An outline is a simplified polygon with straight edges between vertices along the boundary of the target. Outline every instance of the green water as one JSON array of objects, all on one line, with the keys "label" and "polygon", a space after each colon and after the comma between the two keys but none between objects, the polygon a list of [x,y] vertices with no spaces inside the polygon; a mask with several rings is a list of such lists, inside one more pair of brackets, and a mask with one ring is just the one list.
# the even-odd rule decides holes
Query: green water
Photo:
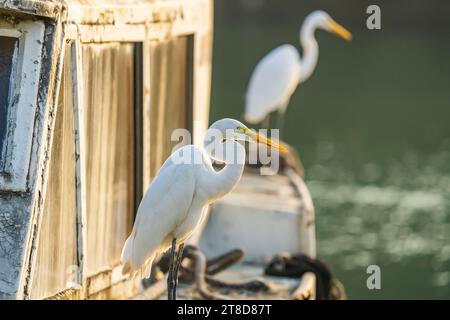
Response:
[{"label": "green water", "polygon": [[[370,32],[356,29],[354,42],[347,43],[331,35],[319,33],[320,58],[317,68],[311,79],[301,85],[291,100],[285,123],[284,138],[298,149],[306,171],[306,181],[313,195],[317,216],[316,220],[319,257],[329,263],[337,277],[344,283],[349,298],[450,298],[450,43],[448,34],[423,31],[414,33]],[[284,27],[273,25],[262,28],[259,24],[245,28],[231,24],[216,24],[214,54],[211,120],[227,117],[240,118],[243,112],[245,91],[250,74],[257,61],[272,48],[282,43],[297,43],[297,24]],[[368,290],[366,286],[366,269],[371,263],[381,267],[381,290]]]}]

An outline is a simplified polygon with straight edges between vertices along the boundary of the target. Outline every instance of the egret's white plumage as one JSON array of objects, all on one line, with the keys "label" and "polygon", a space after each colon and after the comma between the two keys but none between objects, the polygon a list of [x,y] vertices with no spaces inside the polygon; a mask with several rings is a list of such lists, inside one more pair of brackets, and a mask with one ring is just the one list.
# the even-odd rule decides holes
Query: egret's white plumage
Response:
[{"label": "egret's white plumage", "polygon": [[351,34],[341,26],[334,21],[326,12],[318,10],[313,12],[307,16],[300,30],[300,42],[303,48],[303,55],[301,58],[298,51],[294,46],[287,44],[282,45],[274,49],[259,61],[251,76],[246,94],[245,115],[245,120],[250,123],[254,124],[262,122],[270,113],[277,110],[284,113],[291,97],[298,85],[308,79],[316,67],[318,56],[318,45],[314,35],[316,29],[320,28],[325,30],[334,32],[347,40],[351,40]]},{"label": "egret's white plumage", "polygon": [[246,104],[245,120],[250,123],[260,123],[269,113],[281,108],[286,108],[290,97],[296,89],[300,79],[300,56],[296,48],[289,44],[284,44],[274,49],[258,63],[251,77],[247,91]]},{"label": "egret's white plumage", "polygon": [[[183,243],[205,219],[208,204],[230,192],[242,176],[245,160],[245,149],[241,144],[233,139],[242,140],[245,134],[250,135],[250,130],[237,120],[231,119],[223,119],[214,123],[209,129],[219,130],[227,140],[223,143],[226,150],[233,150],[235,157],[235,161],[228,163],[221,171],[215,171],[210,160],[212,156],[205,149],[192,145],[185,146],[177,150],[166,160],[148,189],[139,206],[133,229],[123,248],[121,259],[124,266],[123,273],[141,270],[143,277],[149,277],[153,260],[170,248],[172,239],[176,239],[177,243]],[[225,156],[214,155],[215,159],[226,162]],[[184,159],[192,159],[190,163],[178,161],[183,157],[187,155]],[[266,140],[268,145],[273,145],[270,141]]]}]

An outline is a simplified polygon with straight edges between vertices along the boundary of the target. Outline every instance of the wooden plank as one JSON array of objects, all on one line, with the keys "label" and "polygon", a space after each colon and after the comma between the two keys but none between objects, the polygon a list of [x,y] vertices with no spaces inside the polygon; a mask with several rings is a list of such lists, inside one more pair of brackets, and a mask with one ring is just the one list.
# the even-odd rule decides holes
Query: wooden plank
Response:
[{"label": "wooden plank", "polygon": [[120,264],[111,269],[107,269],[99,273],[88,278],[86,287],[87,287],[85,299],[125,299],[136,295],[141,286],[140,282],[140,278],[127,276],[122,275],[121,271],[122,267]]},{"label": "wooden plank", "polygon": [[84,114],[86,146],[85,150],[86,164],[87,259],[87,269],[88,277],[120,263],[120,256],[123,244],[131,231],[134,214],[134,156],[133,95],[134,45],[130,43],[104,43],[102,44],[83,44],[83,72],[85,113]]},{"label": "wooden plank", "polygon": [[74,82],[74,96],[73,96],[75,135],[75,140],[76,178],[77,214],[77,251],[79,271],[78,274],[78,280],[82,287],[81,297],[86,297],[87,263],[87,227],[86,198],[86,160],[84,156],[86,151],[85,142],[85,134],[84,120],[85,114],[83,82],[82,68],[81,43],[79,37],[71,44],[72,56],[72,70]]},{"label": "wooden plank", "polygon": [[[49,170],[48,171],[53,136],[52,134],[55,122],[55,115],[57,111],[57,102],[64,55],[64,43],[61,35],[62,31],[61,24],[57,24],[52,33],[48,35],[47,41],[54,41],[46,46],[53,47],[54,53],[52,59],[43,62],[41,72],[45,71],[50,72],[50,81],[43,87],[39,89],[43,94],[43,99],[38,99],[37,104],[39,107],[37,126],[34,133],[29,176],[30,191],[34,191],[31,197],[33,201],[26,206],[30,207],[22,207],[23,215],[26,211],[29,216],[29,221],[24,225],[27,226],[23,257],[20,273],[17,278],[18,281],[16,299],[29,299],[33,281],[37,244],[39,240],[39,231],[42,220]],[[43,137],[40,141],[38,137]]]},{"label": "wooden plank", "polygon": [[62,11],[64,6],[62,2],[58,1],[34,0],[17,0],[15,1],[4,1],[0,4],[0,8],[3,10],[13,11],[16,14],[25,14],[55,19],[60,15]]},{"label": "wooden plank", "polygon": [[149,24],[146,24],[145,35],[143,46],[143,109],[142,113],[143,117],[142,121],[143,123],[143,165],[143,191],[145,192],[150,184],[151,178],[151,168],[150,164],[151,154],[151,144],[149,141],[151,138],[151,90],[151,63],[150,59],[151,51],[151,34]]},{"label": "wooden plank", "polygon": [[75,166],[75,160],[73,156],[75,149],[73,112],[73,100],[71,62],[71,53],[70,48],[65,50],[62,76],[60,86],[55,122],[49,167],[48,184],[44,204],[43,215],[39,235],[31,294],[32,299],[46,298],[69,287],[78,286],[77,277],[78,268],[77,257],[76,199]]}]

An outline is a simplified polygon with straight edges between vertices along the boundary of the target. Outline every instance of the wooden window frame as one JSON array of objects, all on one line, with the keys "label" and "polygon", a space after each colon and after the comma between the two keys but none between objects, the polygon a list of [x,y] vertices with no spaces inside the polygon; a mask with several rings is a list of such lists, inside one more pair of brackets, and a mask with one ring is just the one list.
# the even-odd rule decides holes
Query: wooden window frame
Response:
[{"label": "wooden window frame", "polygon": [[134,82],[133,86],[134,90],[134,134],[134,189],[135,196],[134,199],[134,211],[136,215],[139,204],[143,196],[143,168],[144,164],[143,151],[143,100],[144,97],[143,92],[143,74],[144,72],[143,42],[136,42],[134,45]]},{"label": "wooden window frame", "polygon": [[[74,24],[67,24],[65,30],[66,37],[73,39],[79,37],[82,43],[123,42],[143,42],[143,57],[150,55],[150,41],[158,41],[170,38],[184,36],[189,37],[192,48],[192,61],[190,97],[186,97],[191,101],[190,112],[188,122],[190,126],[188,128],[192,135],[192,143],[200,145],[203,141],[203,133],[207,130],[209,117],[211,72],[213,6],[211,0],[193,0],[188,2],[182,1],[158,2],[154,5],[136,6],[131,5],[111,11],[109,7],[77,5],[70,5],[74,8],[68,12],[67,20]],[[150,131],[150,123],[148,115],[151,107],[150,99],[151,85],[149,59],[143,59],[143,119],[142,128],[144,137],[148,136]],[[143,165],[143,191],[147,188],[151,180],[150,166]],[[144,165],[150,159],[151,148],[150,142],[144,140],[142,156]],[[107,14],[114,18],[116,24],[103,24],[100,28],[96,17]],[[156,21],[152,21],[152,17],[159,17]]]},{"label": "wooden window frame", "polygon": [[[78,197],[80,184],[78,183],[77,166],[77,150],[76,145],[78,141],[77,136],[78,130],[77,119],[75,119],[76,109],[74,104],[75,100],[76,84],[76,73],[74,72],[75,60],[73,56],[76,52],[72,40],[61,47],[61,73],[60,80],[66,75],[64,68],[70,69],[71,87],[75,89],[72,92],[71,106],[60,103],[60,96],[64,94],[65,87],[64,83],[70,80],[59,81],[56,97],[56,103],[58,106],[55,111],[55,119],[54,128],[58,127],[58,121],[67,121],[66,117],[60,117],[66,112],[70,112],[72,118],[71,131],[72,135],[70,140],[72,144],[72,151],[70,164],[73,176],[73,192],[71,195],[74,201],[74,214],[73,216],[75,224],[69,226],[74,229],[75,239],[75,260],[73,264],[67,266],[68,268],[75,267],[75,269],[66,269],[66,282],[63,287],[57,288],[51,296],[60,299],[66,298],[71,299],[79,296],[81,292],[82,279],[80,277],[80,267],[79,263],[82,256],[79,249],[80,245],[79,229],[80,221],[79,215],[80,211]],[[55,139],[62,138],[54,134],[50,148],[50,158],[53,158],[58,151],[55,147]],[[49,185],[52,173],[49,173],[48,182],[46,189],[44,203],[54,195],[49,194]],[[45,218],[49,219],[55,212],[47,210],[43,212],[40,229],[42,229],[42,224]],[[35,288],[33,283],[29,295],[32,299],[41,298],[45,299],[49,296],[40,297],[33,292]],[[40,239],[38,239],[36,249],[36,254],[38,253],[41,245]],[[70,61],[66,61],[68,51],[70,51]],[[39,237],[42,237],[42,230],[39,230]],[[66,124],[64,123],[60,124],[63,128]],[[42,208],[46,208],[45,204]],[[54,169],[49,168],[50,171]]]},{"label": "wooden window frame", "polygon": [[[78,280],[81,289],[69,291],[71,297],[75,295],[85,298],[92,298],[101,294],[117,284],[121,283],[128,278],[121,274],[121,265],[114,266],[101,271],[97,274],[88,276],[86,271],[88,255],[87,238],[86,170],[86,148],[84,114],[85,113],[83,79],[83,73],[82,42],[78,36],[73,41],[72,48],[73,52],[72,57],[74,81],[74,115],[76,138],[75,146],[76,150],[77,202],[77,220],[78,258],[79,265]],[[142,196],[142,150],[143,138],[142,134],[143,112],[143,108],[142,104],[143,98],[143,61],[142,57],[143,53],[143,42],[117,41],[113,41],[121,43],[133,43],[134,48],[133,107],[133,122],[134,140],[133,151],[135,155],[134,164],[134,185],[135,195],[133,199],[134,205],[134,211],[136,212]],[[127,286],[126,291],[134,290],[135,286]]]},{"label": "wooden window frame", "polygon": [[15,37],[19,39],[19,46],[18,55],[13,76],[15,80],[11,82],[12,87],[8,110],[6,141],[3,148],[2,157],[4,165],[0,170],[0,189],[6,191],[23,192],[27,192],[27,179],[30,163],[35,118],[40,75],[45,28],[44,22],[26,20],[12,26],[5,22],[0,22],[0,35],[3,36]]}]

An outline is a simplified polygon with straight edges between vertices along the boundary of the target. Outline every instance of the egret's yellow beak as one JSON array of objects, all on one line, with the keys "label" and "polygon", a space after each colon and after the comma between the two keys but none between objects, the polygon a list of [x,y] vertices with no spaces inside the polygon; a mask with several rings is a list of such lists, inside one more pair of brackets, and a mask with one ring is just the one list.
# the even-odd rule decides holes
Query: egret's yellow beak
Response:
[{"label": "egret's yellow beak", "polygon": [[272,140],[265,137],[247,128],[242,128],[242,132],[249,136],[254,140],[259,143],[262,143],[267,145],[268,146],[276,148],[281,151],[284,152],[288,152],[288,149],[281,145],[274,143]]},{"label": "egret's yellow beak", "polygon": [[352,35],[349,31],[332,19],[331,19],[329,23],[330,23],[330,27],[331,31],[332,31],[339,36],[348,41],[352,40],[353,36]]}]

